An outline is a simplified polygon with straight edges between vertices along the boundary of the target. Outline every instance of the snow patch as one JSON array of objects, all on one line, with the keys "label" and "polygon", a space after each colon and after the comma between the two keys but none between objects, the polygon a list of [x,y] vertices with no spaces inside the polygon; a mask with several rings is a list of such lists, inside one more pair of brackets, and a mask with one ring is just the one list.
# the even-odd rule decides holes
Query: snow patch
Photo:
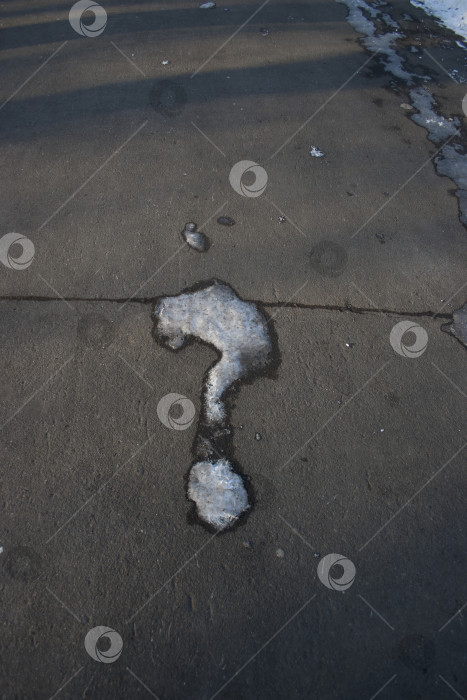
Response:
[{"label": "snow patch", "polygon": [[460,125],[457,119],[453,120],[446,119],[444,116],[437,114],[433,108],[435,101],[432,95],[423,86],[410,91],[410,96],[412,100],[414,107],[418,110],[418,114],[411,115],[411,118],[414,122],[428,130],[430,139],[435,143],[441,143],[457,133]]},{"label": "snow patch", "polygon": [[467,39],[467,8],[465,4],[465,0],[411,0],[411,4],[426,11],[429,15],[433,16],[437,19],[445,26],[464,38]]},{"label": "snow patch", "polygon": [[188,498],[196,503],[198,514],[204,521],[218,530],[222,530],[234,524],[240,515],[249,508],[247,492],[240,475],[234,472],[229,461],[224,459],[213,462],[206,461],[196,463],[191,469],[189,477]]},{"label": "snow patch", "polygon": [[396,31],[391,33],[381,34],[377,34],[375,24],[367,17],[369,16],[374,19],[381,19],[388,26],[395,28],[399,26],[395,20],[390,20],[389,15],[380,13],[380,12],[363,0],[336,0],[339,2],[346,5],[349,11],[347,20],[354,30],[360,33],[365,34],[367,38],[362,41],[367,49],[374,53],[377,51],[382,54],[386,70],[396,77],[405,81],[410,85],[413,84],[413,75],[404,69],[403,60],[396,52],[394,46],[399,39],[404,37],[403,33]]}]

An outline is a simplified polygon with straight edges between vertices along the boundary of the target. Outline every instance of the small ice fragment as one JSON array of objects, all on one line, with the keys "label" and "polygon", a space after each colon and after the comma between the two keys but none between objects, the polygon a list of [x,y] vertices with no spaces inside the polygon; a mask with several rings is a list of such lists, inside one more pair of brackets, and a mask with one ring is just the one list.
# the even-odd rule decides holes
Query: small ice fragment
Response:
[{"label": "small ice fragment", "polygon": [[315,146],[311,146],[310,151],[310,155],[313,157],[324,157],[324,152],[319,149],[319,148]]},{"label": "small ice fragment", "polygon": [[201,4],[200,4],[199,8],[202,9],[212,9],[216,7],[216,3],[211,1],[207,2],[205,2]]},{"label": "small ice fragment", "polygon": [[235,222],[232,218],[226,216],[222,216],[217,219],[217,222],[221,225],[228,226],[232,226],[236,223]]},{"label": "small ice fragment", "polygon": [[285,554],[284,550],[282,548],[278,548],[276,551],[276,556],[279,558],[284,558]]},{"label": "small ice fragment", "polygon": [[262,439],[260,434],[258,433],[255,434],[255,439],[258,441]]},{"label": "small ice fragment", "polygon": [[207,244],[206,239],[203,233],[199,232],[195,232],[193,233],[185,231],[184,236],[186,241],[189,246],[199,252],[205,252],[207,248]]},{"label": "small ice fragment", "polygon": [[168,59],[164,59],[163,61],[162,59],[162,65],[164,65],[164,66],[169,64],[169,60]]},{"label": "small ice fragment", "polygon": [[189,475],[188,498],[195,502],[198,514],[200,518],[218,530],[222,530],[233,525],[242,513],[249,508],[247,493],[241,476],[233,471],[229,461],[222,459],[214,462],[199,462],[192,467]]},{"label": "small ice fragment", "polygon": [[459,340],[463,345],[467,347],[467,302],[461,307],[453,312],[453,319],[452,323],[442,325],[440,330],[451,334]]},{"label": "small ice fragment", "polygon": [[282,216],[278,217],[279,224],[280,223],[284,223],[286,221],[286,217],[285,216]]},{"label": "small ice fragment", "polygon": [[182,235],[189,246],[199,252],[204,252],[208,249],[209,245],[209,240],[204,233],[196,231],[197,226],[194,222],[190,222],[185,225],[185,229],[182,233]]}]

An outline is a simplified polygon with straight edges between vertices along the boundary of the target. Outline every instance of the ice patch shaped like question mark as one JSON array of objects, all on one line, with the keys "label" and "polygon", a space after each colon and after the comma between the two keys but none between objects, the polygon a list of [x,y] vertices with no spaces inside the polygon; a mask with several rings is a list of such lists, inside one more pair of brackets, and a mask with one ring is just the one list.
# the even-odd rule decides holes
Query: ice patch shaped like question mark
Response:
[{"label": "ice patch shaped like question mark", "polygon": [[231,449],[230,430],[228,426],[225,404],[225,395],[233,384],[255,372],[263,371],[273,365],[273,346],[267,319],[254,303],[244,301],[225,283],[216,280],[200,286],[195,290],[175,296],[161,298],[155,307],[155,338],[173,350],[180,350],[188,337],[194,337],[216,348],[221,357],[208,371],[203,394],[203,406],[194,446],[195,463],[191,467],[188,483],[188,496],[196,505],[198,515],[207,524],[217,530],[222,530],[232,526],[249,507],[248,496],[243,479],[235,470],[232,461],[226,456]]}]

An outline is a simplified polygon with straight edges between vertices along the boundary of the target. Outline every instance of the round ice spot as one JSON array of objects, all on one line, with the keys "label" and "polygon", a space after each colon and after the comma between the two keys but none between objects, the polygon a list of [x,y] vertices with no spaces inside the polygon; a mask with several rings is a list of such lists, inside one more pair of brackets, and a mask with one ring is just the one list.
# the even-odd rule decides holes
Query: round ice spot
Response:
[{"label": "round ice spot", "polygon": [[249,508],[247,492],[240,475],[234,472],[230,463],[224,459],[213,462],[206,461],[196,463],[192,468],[189,475],[188,494],[189,499],[195,502],[199,517],[207,523],[219,530],[225,529],[233,525],[241,514]]}]

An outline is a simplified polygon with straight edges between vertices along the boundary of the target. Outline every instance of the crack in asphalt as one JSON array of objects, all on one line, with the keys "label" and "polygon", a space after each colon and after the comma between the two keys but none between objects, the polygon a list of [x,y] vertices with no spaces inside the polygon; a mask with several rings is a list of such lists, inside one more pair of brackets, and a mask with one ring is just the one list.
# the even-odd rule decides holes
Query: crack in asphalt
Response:
[{"label": "crack in asphalt", "polygon": [[[342,305],[309,304],[297,302],[272,302],[248,299],[246,300],[265,308],[287,308],[309,310],[319,310],[345,312],[358,314],[377,313],[399,316],[416,317],[427,317],[445,319],[453,319],[453,313],[441,313],[430,310],[418,311],[411,311],[372,307],[357,307],[350,304]],[[129,303],[147,305],[155,304],[162,296],[148,297],[112,298],[102,297],[98,298],[78,297],[63,297],[29,296],[0,296],[0,302],[68,302],[109,303],[124,304]]]}]

